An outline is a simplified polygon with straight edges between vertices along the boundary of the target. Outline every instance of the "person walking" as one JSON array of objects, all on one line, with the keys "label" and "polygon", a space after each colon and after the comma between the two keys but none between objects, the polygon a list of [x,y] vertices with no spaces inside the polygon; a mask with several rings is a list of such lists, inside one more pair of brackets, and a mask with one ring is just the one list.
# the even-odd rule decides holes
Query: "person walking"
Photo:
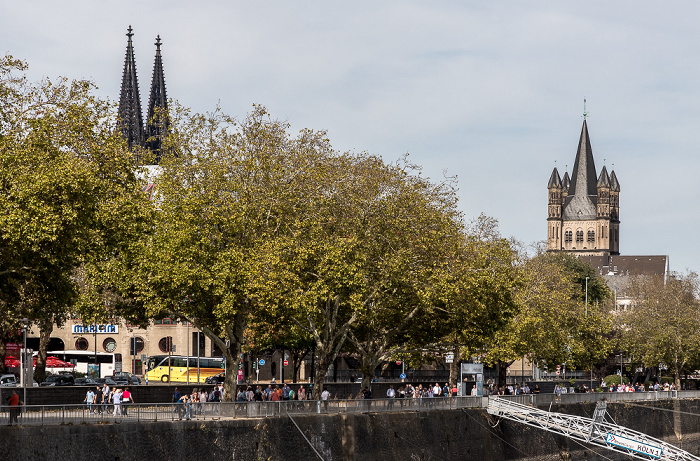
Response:
[{"label": "person walking", "polygon": [[18,394],[13,389],[12,393],[8,399],[8,403],[10,408],[9,411],[9,421],[8,425],[13,425],[18,424],[18,418],[20,411],[20,405],[24,405],[24,402],[21,402]]},{"label": "person walking", "polygon": [[91,388],[89,388],[86,394],[84,401],[86,404],[88,408],[90,414],[92,414],[94,410],[93,411],[93,406],[95,402],[95,394]]},{"label": "person walking", "polygon": [[124,391],[122,393],[122,413],[124,416],[128,416],[128,406],[133,403],[133,397],[128,387],[125,387]]},{"label": "person walking", "polygon": [[121,389],[116,389],[113,395],[112,394],[112,398],[114,405],[114,413],[113,411],[114,416],[121,416],[121,411],[122,393]]}]

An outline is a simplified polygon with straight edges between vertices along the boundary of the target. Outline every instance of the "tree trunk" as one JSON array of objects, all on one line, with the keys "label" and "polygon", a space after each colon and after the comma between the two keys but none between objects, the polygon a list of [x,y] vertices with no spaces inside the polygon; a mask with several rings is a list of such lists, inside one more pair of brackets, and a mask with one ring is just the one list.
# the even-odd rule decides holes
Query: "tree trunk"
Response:
[{"label": "tree trunk", "polygon": [[4,374],[6,371],[5,365],[6,351],[6,342],[4,337],[0,333],[0,374]]},{"label": "tree trunk", "polygon": [[371,384],[374,372],[381,361],[379,359],[376,355],[366,355],[362,357],[360,371],[363,373],[361,387],[362,390],[367,389],[371,389]]},{"label": "tree trunk", "polygon": [[46,372],[45,368],[46,366],[47,350],[53,328],[53,315],[47,320],[43,321],[39,324],[40,332],[40,339],[39,350],[37,355],[36,366],[34,374],[37,382],[41,382],[45,380],[46,376]]},{"label": "tree trunk", "polygon": [[461,378],[461,354],[458,346],[455,346],[453,351],[454,355],[454,359],[452,363],[449,364],[450,373],[449,378],[449,384],[451,388],[457,385]]}]

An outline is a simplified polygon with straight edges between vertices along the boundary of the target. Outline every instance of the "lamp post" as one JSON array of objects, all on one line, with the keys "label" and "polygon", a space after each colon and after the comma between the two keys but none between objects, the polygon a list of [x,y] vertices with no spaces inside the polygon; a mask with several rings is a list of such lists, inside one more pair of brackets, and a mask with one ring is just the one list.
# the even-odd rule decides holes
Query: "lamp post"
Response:
[{"label": "lamp post", "polygon": [[[590,277],[586,277],[585,280],[585,316],[587,319],[588,292],[588,281]],[[591,359],[590,378],[590,383],[591,393],[593,390],[593,362]]]},{"label": "lamp post", "polygon": [[21,320],[23,327],[23,344],[22,359],[21,363],[22,367],[22,376],[23,396],[23,400],[25,407],[27,404],[27,370],[28,366],[27,355],[27,332],[29,324],[29,320],[26,318],[22,318]]}]

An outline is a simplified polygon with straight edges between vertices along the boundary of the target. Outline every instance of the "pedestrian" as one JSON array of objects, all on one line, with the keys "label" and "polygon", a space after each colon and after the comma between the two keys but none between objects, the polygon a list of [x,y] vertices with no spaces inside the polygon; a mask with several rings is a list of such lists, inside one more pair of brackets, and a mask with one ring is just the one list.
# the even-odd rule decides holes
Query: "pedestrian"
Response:
[{"label": "pedestrian", "polygon": [[95,394],[91,388],[89,388],[86,394],[84,401],[86,404],[88,408],[90,414],[94,413],[93,412],[93,406],[95,399]]},{"label": "pedestrian", "polygon": [[99,386],[96,386],[95,395],[94,400],[95,410],[98,414],[102,414],[104,410],[104,396]]},{"label": "pedestrian", "polygon": [[128,387],[125,387],[124,391],[122,393],[122,413],[124,416],[128,416],[128,406],[134,402],[133,397]]},{"label": "pedestrian", "polygon": [[20,411],[19,405],[24,405],[24,402],[21,402],[18,394],[13,389],[12,393],[8,399],[8,403],[10,408],[9,411],[9,421],[8,425],[18,424],[18,418]]},{"label": "pedestrian", "polygon": [[121,416],[121,405],[122,393],[121,389],[116,389],[112,396],[112,398],[114,405],[114,413],[113,411],[114,416]]}]

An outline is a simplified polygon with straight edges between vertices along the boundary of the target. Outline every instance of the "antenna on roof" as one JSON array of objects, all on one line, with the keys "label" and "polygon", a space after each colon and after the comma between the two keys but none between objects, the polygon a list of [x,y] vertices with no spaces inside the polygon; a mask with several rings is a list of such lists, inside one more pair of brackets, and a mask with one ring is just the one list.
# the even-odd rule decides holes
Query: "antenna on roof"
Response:
[{"label": "antenna on roof", "polygon": [[584,97],[584,110],[583,115],[584,121],[588,115],[589,115],[587,111],[586,110],[586,100]]}]

